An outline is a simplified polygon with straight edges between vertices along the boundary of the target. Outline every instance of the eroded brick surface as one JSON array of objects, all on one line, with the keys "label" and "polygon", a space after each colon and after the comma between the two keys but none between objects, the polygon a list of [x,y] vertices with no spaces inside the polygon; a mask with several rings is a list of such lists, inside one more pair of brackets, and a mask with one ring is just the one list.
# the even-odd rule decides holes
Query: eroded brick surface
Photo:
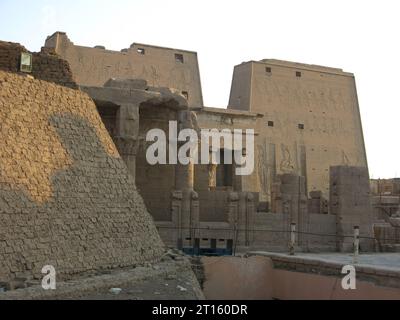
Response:
[{"label": "eroded brick surface", "polygon": [[[65,60],[61,59],[54,51],[48,48],[43,48],[41,52],[36,53],[32,53],[32,75],[37,79],[43,80],[76,89],[78,87],[74,79],[69,63]],[[17,43],[15,43],[0,41],[0,70],[2,70],[17,73],[20,69],[20,60],[22,52],[28,52],[28,50],[23,46]]]},{"label": "eroded brick surface", "polygon": [[147,211],[141,197],[136,190],[135,185],[108,134],[90,98],[79,91],[0,71],[0,282],[18,278],[42,278],[41,270],[44,265],[53,265],[62,279],[67,279],[73,274],[92,270],[130,266],[147,261],[156,261],[164,249],[151,217]]}]

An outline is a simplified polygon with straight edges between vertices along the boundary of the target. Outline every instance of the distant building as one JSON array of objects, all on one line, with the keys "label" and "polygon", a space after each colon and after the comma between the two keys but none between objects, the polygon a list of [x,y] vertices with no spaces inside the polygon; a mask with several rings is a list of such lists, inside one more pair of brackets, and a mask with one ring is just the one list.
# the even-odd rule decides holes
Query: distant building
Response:
[{"label": "distant building", "polygon": [[395,178],[391,179],[371,179],[370,183],[371,187],[371,191],[372,195],[377,196],[377,195],[390,196],[395,196],[400,195],[400,178]]},{"label": "distant building", "polygon": [[372,202],[376,217],[383,221],[388,222],[390,218],[396,215],[400,214],[400,178],[395,178],[391,179],[371,179],[370,183],[372,198]]}]

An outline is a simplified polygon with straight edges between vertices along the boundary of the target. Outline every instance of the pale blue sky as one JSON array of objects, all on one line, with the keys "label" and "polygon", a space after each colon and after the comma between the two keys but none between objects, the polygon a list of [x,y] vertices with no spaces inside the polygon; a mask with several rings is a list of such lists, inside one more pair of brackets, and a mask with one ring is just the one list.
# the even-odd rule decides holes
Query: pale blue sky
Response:
[{"label": "pale blue sky", "polygon": [[337,67],[356,74],[357,84],[371,175],[375,177],[391,177],[400,174],[400,150],[397,146],[399,131],[400,106],[398,92],[400,69],[399,56],[400,5],[398,0],[363,1],[351,0],[281,0],[277,1],[259,0],[204,0],[200,1],[182,0],[68,0],[0,0],[0,39],[21,43],[32,51],[39,51],[46,37],[56,31],[65,31],[74,43],[87,46],[103,45],[110,49],[119,50],[137,42],[198,51],[205,105],[224,108],[228,102],[233,66],[244,61],[272,58]]}]

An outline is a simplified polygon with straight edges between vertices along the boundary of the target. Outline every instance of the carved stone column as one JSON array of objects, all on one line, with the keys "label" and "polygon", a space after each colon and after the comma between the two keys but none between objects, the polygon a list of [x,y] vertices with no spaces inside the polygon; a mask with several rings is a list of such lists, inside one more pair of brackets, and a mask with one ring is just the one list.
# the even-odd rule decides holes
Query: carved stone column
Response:
[{"label": "carved stone column", "polygon": [[308,235],[307,235],[309,224],[309,217],[307,207],[307,198],[305,192],[305,178],[294,174],[284,174],[279,177],[281,181],[280,189],[282,202],[283,213],[287,215],[287,219],[285,225],[285,229],[289,230],[291,222],[296,224],[296,231],[299,231],[296,235],[296,245],[301,246],[307,251],[308,245]]},{"label": "carved stone column", "polygon": [[197,233],[199,226],[199,220],[200,210],[199,197],[197,192],[193,191],[191,193],[191,197],[190,218],[190,229],[191,231],[190,238],[195,239],[199,237],[198,233]]},{"label": "carved stone column", "polygon": [[237,243],[238,239],[239,219],[239,194],[236,192],[230,192],[228,198],[228,220],[230,227],[233,232],[233,240],[234,246],[236,242]]},{"label": "carved stone column", "polygon": [[255,226],[254,227],[255,211],[256,211],[255,204],[254,194],[252,193],[247,193],[246,202],[246,215],[243,220],[244,220],[243,223],[246,231],[245,236],[245,246],[248,247],[252,244],[254,237],[254,232],[253,230]]},{"label": "carved stone column", "polygon": [[121,156],[128,168],[128,170],[132,177],[135,179],[136,169],[136,157],[139,145],[139,140],[136,138],[131,137],[127,136],[115,136],[114,139],[117,148]]},{"label": "carved stone column", "polygon": [[[173,191],[172,194],[172,201],[171,210],[172,220],[173,226],[177,227],[181,225],[182,215],[182,203],[183,195],[181,191]],[[183,245],[182,241],[183,241],[183,232],[182,228],[177,228],[171,231],[174,233],[174,239],[176,244],[179,249],[181,249]]]},{"label": "carved stone column", "polygon": [[254,220],[255,208],[254,197],[253,193],[243,192],[239,193],[238,202],[237,227],[240,231],[238,234],[237,244],[241,246],[248,247],[250,246],[253,238]]},{"label": "carved stone column", "polygon": [[[179,233],[182,237],[179,241],[183,242],[183,246],[193,246],[195,242],[195,234],[199,221],[199,209],[198,196],[194,189],[194,165],[192,162],[185,166],[179,163],[175,168],[175,189],[182,192],[181,215],[181,219],[178,228],[181,229]],[[178,127],[179,131],[193,127],[191,112],[188,110],[178,111],[178,118],[179,122]],[[185,144],[185,142],[178,142],[178,151],[181,145]]]},{"label": "carved stone column", "polygon": [[114,138],[117,148],[128,168],[130,174],[135,178],[136,168],[136,157],[139,145],[139,106],[134,104],[122,104],[119,109],[117,116],[117,122],[116,124],[117,134]]}]

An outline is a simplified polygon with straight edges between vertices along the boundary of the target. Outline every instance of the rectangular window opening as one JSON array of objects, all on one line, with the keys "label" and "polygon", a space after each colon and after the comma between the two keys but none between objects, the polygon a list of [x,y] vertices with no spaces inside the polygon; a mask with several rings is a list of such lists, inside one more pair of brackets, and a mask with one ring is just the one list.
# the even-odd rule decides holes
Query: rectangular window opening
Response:
[{"label": "rectangular window opening", "polygon": [[182,91],[182,95],[184,96],[186,100],[189,100],[189,93],[186,91]]},{"label": "rectangular window opening", "polygon": [[217,247],[217,240],[215,239],[211,239],[211,249],[216,249]]},{"label": "rectangular window opening", "polygon": [[20,70],[21,72],[30,73],[32,72],[32,63],[33,59],[32,58],[32,54],[23,52],[22,54],[21,52],[20,66]]},{"label": "rectangular window opening", "polygon": [[184,58],[182,54],[175,54],[175,61],[180,63],[184,63]]},{"label": "rectangular window opening", "polygon": [[137,51],[139,54],[144,55],[145,55],[145,49],[143,48],[138,48]]},{"label": "rectangular window opening", "polygon": [[266,67],[265,69],[267,74],[269,75],[273,72],[272,71],[271,67]]},{"label": "rectangular window opening", "polygon": [[274,121],[268,121],[268,126],[270,127],[274,127]]},{"label": "rectangular window opening", "polygon": [[302,78],[302,73],[298,71],[296,73],[296,77],[300,78],[301,76]]},{"label": "rectangular window opening", "polygon": [[304,124],[298,124],[298,128],[301,130],[304,130],[305,127]]}]

